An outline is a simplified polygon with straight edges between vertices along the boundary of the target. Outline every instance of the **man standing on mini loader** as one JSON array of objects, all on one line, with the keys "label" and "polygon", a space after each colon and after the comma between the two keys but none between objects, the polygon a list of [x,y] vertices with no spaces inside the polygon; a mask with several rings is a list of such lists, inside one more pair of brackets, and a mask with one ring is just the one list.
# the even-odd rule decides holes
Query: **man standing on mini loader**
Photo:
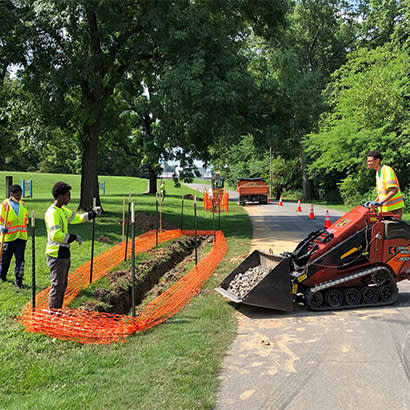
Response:
[{"label": "man standing on mini loader", "polygon": [[381,165],[382,156],[380,152],[376,150],[372,150],[367,153],[367,164],[370,169],[374,169],[376,172],[376,184],[377,196],[376,200],[366,202],[363,206],[370,207],[380,207],[381,212],[390,212],[396,214],[398,219],[401,219],[404,206],[404,203],[397,177],[393,169],[386,165]]}]

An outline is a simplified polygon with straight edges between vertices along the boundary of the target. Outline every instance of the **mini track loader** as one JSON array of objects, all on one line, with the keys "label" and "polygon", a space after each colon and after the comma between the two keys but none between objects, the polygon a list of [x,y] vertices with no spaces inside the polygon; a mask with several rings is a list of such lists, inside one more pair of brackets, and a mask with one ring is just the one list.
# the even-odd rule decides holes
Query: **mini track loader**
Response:
[{"label": "mini track loader", "polygon": [[[397,219],[390,213],[381,214],[359,205],[326,229],[321,229],[311,233],[299,243],[293,252],[285,252],[278,256],[269,255],[259,251],[254,251],[233,271],[222,281],[216,290],[230,300],[238,303],[291,312],[295,303],[301,303],[313,310],[324,310],[376,306],[394,304],[398,298],[397,282],[410,278],[410,225]],[[255,268],[259,268],[258,278],[253,277]]]}]

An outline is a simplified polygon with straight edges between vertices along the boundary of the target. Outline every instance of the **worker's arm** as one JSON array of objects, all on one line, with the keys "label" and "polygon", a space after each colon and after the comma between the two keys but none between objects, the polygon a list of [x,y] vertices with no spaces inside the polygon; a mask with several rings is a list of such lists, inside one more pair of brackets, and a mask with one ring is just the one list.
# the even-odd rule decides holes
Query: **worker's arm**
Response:
[{"label": "worker's arm", "polygon": [[395,187],[388,188],[388,192],[385,197],[383,201],[384,202],[379,201],[379,199],[377,196],[376,201],[384,203],[388,201],[398,192],[398,188],[396,187]]}]

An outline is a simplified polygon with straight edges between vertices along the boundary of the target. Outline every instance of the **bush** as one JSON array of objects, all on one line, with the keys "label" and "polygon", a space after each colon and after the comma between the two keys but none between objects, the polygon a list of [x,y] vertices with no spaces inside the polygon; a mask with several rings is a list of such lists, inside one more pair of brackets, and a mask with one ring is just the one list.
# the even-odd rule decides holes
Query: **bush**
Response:
[{"label": "bush", "polygon": [[[358,176],[349,175],[344,179],[342,181],[339,185],[340,194],[342,198],[344,203],[349,206],[353,206],[357,205],[362,204],[367,201],[376,199],[377,194],[374,186],[371,190],[368,190],[369,187],[367,185],[367,191],[364,186],[360,186],[360,182],[364,181]],[[364,194],[361,192],[365,192]]]}]

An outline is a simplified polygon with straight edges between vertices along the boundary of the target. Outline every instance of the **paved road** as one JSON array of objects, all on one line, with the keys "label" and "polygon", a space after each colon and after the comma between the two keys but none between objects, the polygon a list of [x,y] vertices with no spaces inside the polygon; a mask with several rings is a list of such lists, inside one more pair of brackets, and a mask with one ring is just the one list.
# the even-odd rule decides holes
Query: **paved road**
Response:
[{"label": "paved road", "polygon": [[[216,410],[257,410],[261,409],[288,410],[342,410],[349,409],[372,410],[397,410],[410,409],[410,282],[404,281],[399,284],[400,292],[399,302],[391,307],[315,313],[300,309],[292,314],[283,314],[273,311],[238,305],[237,310],[238,334],[230,348],[220,375],[221,383]],[[251,205],[245,206],[252,220],[253,232],[252,249],[272,250],[276,253],[285,250],[293,250],[295,244],[308,233],[323,225],[325,209],[315,208],[316,218],[311,221],[308,217],[310,206],[302,204],[302,213],[296,213],[296,204],[289,203],[280,208],[275,202],[268,205]],[[331,221],[335,220],[338,214],[330,209]]]}]

